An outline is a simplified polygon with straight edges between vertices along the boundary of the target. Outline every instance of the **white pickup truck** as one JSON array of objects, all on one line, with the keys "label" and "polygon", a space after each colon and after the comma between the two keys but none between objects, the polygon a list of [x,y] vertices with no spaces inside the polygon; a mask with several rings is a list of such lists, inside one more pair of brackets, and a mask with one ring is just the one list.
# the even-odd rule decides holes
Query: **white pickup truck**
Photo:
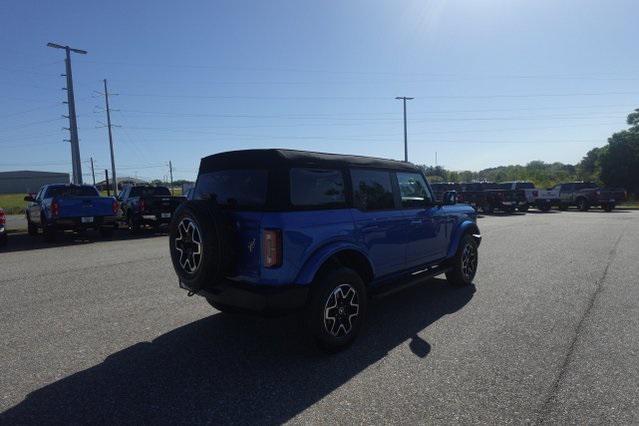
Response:
[{"label": "white pickup truck", "polygon": [[518,211],[527,211],[529,207],[534,206],[541,211],[546,212],[550,210],[552,205],[553,200],[557,200],[559,197],[559,191],[555,189],[537,189],[532,182],[522,181],[514,181],[510,182],[503,182],[499,184],[502,189],[513,190],[523,192],[526,202],[518,207]]}]

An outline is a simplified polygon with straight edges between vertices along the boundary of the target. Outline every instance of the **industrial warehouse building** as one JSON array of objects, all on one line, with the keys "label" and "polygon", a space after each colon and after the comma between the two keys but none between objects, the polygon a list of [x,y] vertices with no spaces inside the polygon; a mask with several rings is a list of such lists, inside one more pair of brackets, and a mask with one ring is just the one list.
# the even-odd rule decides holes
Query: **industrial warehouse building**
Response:
[{"label": "industrial warehouse building", "polygon": [[70,178],[68,173],[36,171],[9,171],[7,172],[0,172],[0,194],[10,194],[36,192],[45,184],[60,183],[70,183]]}]

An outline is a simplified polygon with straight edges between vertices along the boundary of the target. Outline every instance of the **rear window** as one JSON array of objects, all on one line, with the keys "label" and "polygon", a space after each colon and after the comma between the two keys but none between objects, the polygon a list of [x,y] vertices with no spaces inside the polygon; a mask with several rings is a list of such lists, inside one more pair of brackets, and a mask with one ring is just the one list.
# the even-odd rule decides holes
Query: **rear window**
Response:
[{"label": "rear window", "polygon": [[343,176],[341,170],[319,169],[293,168],[290,171],[290,191],[291,203],[293,206],[312,207],[340,207],[345,205],[345,197]]},{"label": "rear window", "polygon": [[130,192],[130,196],[134,197],[139,196],[170,196],[171,194],[167,187],[157,187],[140,186],[136,187],[132,187]]},{"label": "rear window", "polygon": [[57,197],[61,196],[68,197],[99,196],[99,194],[95,187],[91,186],[62,186],[60,187],[54,187],[48,188],[46,197]]},{"label": "rear window", "polygon": [[395,208],[393,192],[391,182],[391,176],[389,172],[363,169],[352,169],[351,174],[353,189],[354,206],[359,209],[364,210],[376,210],[391,209]]},{"label": "rear window", "polygon": [[263,207],[266,202],[268,172],[265,170],[254,170],[235,169],[217,171],[201,174],[198,178],[193,199],[215,199],[219,205],[231,207],[243,207],[250,208]]}]

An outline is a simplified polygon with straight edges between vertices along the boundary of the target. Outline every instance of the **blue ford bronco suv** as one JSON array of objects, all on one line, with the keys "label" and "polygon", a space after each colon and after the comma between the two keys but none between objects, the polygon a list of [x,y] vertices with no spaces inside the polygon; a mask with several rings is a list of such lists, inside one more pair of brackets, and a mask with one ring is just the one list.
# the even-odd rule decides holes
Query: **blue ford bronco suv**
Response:
[{"label": "blue ford bronco suv", "polygon": [[447,193],[438,203],[421,169],[410,163],[359,156],[351,156],[278,149],[229,151],[202,158],[195,188],[190,198],[178,208],[171,223],[169,236],[171,257],[181,288],[204,297],[214,307],[222,311],[251,311],[266,314],[296,310],[303,318],[306,329],[322,349],[335,351],[350,345],[365,321],[368,298],[441,274],[454,286],[470,285],[477,271],[480,236],[474,208],[456,202],[454,192]]}]

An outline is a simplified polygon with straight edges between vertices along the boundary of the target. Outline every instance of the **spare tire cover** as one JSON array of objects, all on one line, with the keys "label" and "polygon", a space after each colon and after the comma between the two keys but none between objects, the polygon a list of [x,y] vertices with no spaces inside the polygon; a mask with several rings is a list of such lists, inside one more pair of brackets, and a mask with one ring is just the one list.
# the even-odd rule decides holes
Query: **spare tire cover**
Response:
[{"label": "spare tire cover", "polygon": [[170,253],[174,268],[181,282],[194,291],[213,285],[223,279],[224,275],[230,273],[235,256],[234,243],[234,226],[227,213],[221,210],[211,200],[191,200],[182,204],[176,211],[169,228]]}]

